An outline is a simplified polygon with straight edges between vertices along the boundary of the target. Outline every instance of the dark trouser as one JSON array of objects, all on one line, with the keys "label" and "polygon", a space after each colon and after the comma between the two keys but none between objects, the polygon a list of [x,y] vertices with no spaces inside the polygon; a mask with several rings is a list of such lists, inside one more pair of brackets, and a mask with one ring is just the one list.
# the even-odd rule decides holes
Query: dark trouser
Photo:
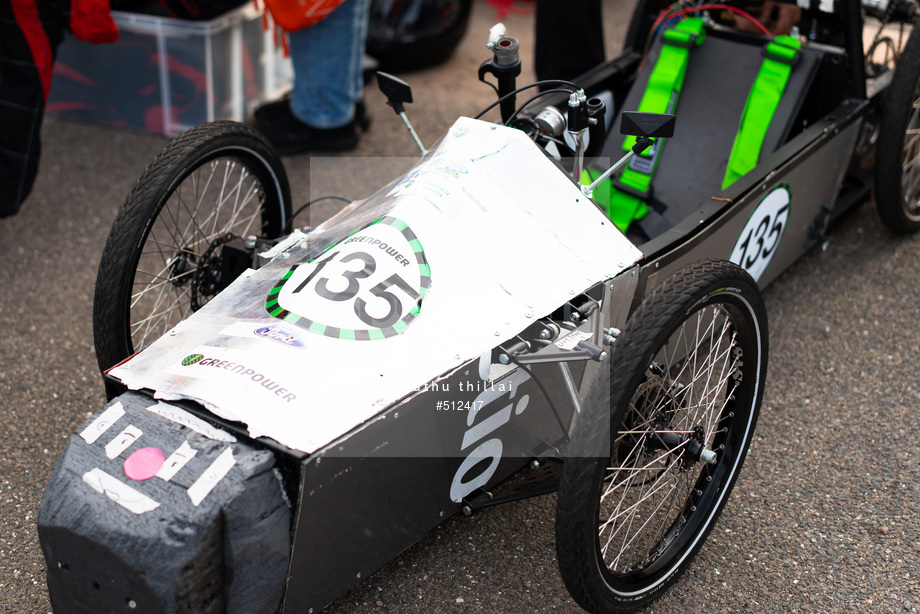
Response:
[{"label": "dark trouser", "polygon": [[[31,2],[0,0],[0,218],[15,214],[31,191],[37,173],[40,154],[40,132],[53,58],[62,37],[62,30],[58,16],[50,16],[39,1]],[[14,11],[13,3],[22,9]]]},{"label": "dark trouser", "polygon": [[601,0],[536,0],[535,53],[535,71],[538,80],[555,79],[572,80],[604,61],[605,57]]}]

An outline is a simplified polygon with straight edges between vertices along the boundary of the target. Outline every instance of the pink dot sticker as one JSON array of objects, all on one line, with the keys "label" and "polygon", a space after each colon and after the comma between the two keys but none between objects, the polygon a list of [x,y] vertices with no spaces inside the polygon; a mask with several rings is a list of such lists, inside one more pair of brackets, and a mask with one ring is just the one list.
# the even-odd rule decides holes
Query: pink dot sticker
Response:
[{"label": "pink dot sticker", "polygon": [[162,451],[153,447],[145,447],[134,452],[127,458],[124,464],[124,471],[127,477],[136,481],[142,481],[154,477],[164,464],[165,457]]}]

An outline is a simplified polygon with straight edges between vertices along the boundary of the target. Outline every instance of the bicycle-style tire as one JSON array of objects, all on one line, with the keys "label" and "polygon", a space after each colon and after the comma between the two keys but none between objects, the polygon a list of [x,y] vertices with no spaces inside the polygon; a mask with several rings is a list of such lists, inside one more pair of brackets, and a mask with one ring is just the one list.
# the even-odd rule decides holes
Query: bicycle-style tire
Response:
[{"label": "bicycle-style tire", "polygon": [[200,125],[173,140],[156,156],[136,182],[116,216],[102,254],[95,289],[93,311],[94,342],[99,366],[104,371],[144,348],[211,299],[230,280],[218,278],[217,267],[221,246],[232,238],[254,236],[269,239],[280,237],[290,218],[290,187],[283,164],[260,132],[236,122],[222,121]]},{"label": "bicycle-style tire", "polygon": [[596,614],[627,611],[644,607],[663,593],[687,567],[701,547],[728,499],[752,438],[763,394],[768,350],[766,313],[760,291],[753,279],[738,266],[724,261],[701,261],[678,270],[642,301],[611,349],[607,368],[593,381],[575,425],[562,474],[557,502],[556,546],[561,575],[572,597],[585,609]]},{"label": "bicycle-style tire", "polygon": [[897,63],[883,103],[877,146],[874,178],[876,207],[882,221],[893,233],[916,233],[920,228],[920,27],[915,25]]}]

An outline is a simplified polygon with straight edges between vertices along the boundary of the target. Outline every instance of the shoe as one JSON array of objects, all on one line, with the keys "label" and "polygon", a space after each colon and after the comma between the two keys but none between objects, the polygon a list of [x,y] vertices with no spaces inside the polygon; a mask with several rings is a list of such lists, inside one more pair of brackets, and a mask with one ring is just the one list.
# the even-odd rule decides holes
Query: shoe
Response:
[{"label": "shoe", "polygon": [[286,102],[271,110],[269,114],[261,113],[262,120],[256,119],[253,126],[264,135],[279,155],[290,155],[309,152],[326,151],[349,151],[355,149],[359,141],[354,120],[341,127],[330,129],[320,129],[311,127],[294,117]]},{"label": "shoe", "polygon": [[[284,120],[292,116],[289,107],[292,92],[288,92],[278,100],[266,103],[256,108],[254,112],[254,124],[257,126],[274,123],[279,120]],[[363,100],[357,102],[355,106],[354,121],[357,127],[361,129],[363,132],[367,132],[370,126],[371,118],[367,113],[367,109]]]}]

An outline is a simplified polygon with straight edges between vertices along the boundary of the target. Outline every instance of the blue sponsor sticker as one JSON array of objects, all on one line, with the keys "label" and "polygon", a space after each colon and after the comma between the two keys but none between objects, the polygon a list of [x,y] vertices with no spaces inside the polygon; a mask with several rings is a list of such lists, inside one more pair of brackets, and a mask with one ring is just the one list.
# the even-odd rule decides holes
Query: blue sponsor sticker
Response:
[{"label": "blue sponsor sticker", "polygon": [[290,347],[301,348],[305,347],[305,343],[295,334],[276,324],[266,326],[257,329],[253,332],[258,336],[269,339]]}]

